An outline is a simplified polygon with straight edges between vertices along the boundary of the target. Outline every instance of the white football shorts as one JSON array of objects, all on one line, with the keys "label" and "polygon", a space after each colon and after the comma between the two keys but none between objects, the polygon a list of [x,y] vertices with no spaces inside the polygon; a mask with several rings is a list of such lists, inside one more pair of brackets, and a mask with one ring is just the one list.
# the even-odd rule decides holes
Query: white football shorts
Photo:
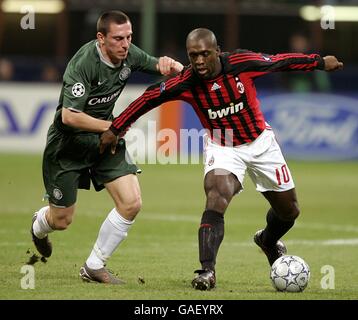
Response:
[{"label": "white football shorts", "polygon": [[280,148],[275,138],[274,132],[270,129],[265,129],[255,141],[234,147],[230,146],[222,146],[215,143],[206,135],[204,139],[204,166],[205,176],[210,170],[215,170],[217,174],[223,174],[222,168],[234,174],[238,179],[243,187],[244,176],[247,171],[251,179],[256,186],[256,190],[260,192],[273,191],[281,192],[289,190],[295,187],[291,174]]}]

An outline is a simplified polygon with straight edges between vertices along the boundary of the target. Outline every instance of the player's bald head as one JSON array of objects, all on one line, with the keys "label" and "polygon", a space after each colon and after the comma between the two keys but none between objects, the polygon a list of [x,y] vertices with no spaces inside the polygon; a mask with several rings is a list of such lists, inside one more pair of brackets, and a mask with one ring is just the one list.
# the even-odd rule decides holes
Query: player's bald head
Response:
[{"label": "player's bald head", "polygon": [[186,46],[187,48],[193,44],[202,41],[208,46],[213,48],[217,48],[217,42],[215,34],[210,30],[205,28],[197,28],[190,32],[187,37],[186,42]]},{"label": "player's bald head", "polygon": [[200,78],[205,79],[212,79],[220,73],[222,69],[220,58],[220,49],[217,44],[217,41],[215,35],[211,30],[204,28],[198,28],[190,32],[187,37],[186,44],[187,54],[191,65],[194,71]]}]

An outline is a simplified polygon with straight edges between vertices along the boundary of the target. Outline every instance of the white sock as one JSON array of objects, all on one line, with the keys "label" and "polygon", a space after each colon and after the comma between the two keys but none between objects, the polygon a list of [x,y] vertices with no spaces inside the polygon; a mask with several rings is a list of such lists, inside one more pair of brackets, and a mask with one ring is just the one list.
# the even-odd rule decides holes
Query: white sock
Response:
[{"label": "white sock", "polygon": [[47,234],[53,232],[54,230],[50,227],[46,218],[46,213],[50,206],[46,206],[42,208],[37,212],[37,218],[35,221],[33,225],[33,229],[34,233],[37,238],[41,239],[45,238]]},{"label": "white sock", "polygon": [[108,215],[101,227],[99,232],[98,237],[91,253],[86,262],[87,266],[92,269],[98,269],[103,268],[107,260],[113,253],[121,242],[127,237],[127,233],[134,221],[130,221],[122,217],[114,207]]}]

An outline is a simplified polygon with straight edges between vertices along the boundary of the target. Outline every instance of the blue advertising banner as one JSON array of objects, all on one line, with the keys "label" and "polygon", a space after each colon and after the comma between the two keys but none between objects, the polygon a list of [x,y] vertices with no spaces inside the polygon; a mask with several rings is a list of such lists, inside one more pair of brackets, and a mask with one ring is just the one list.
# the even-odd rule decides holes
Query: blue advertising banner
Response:
[{"label": "blue advertising banner", "polygon": [[333,94],[322,94],[318,93],[300,94],[291,94],[278,94],[261,98],[261,104],[266,120],[274,129],[277,139],[284,153],[288,158],[310,160],[341,160],[358,159],[358,99],[351,97]]}]

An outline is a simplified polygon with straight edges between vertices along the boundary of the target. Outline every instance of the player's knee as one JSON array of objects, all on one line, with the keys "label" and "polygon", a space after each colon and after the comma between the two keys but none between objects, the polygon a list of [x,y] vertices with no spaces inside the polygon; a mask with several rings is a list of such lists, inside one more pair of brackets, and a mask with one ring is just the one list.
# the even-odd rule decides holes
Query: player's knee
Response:
[{"label": "player's knee", "polygon": [[299,205],[297,201],[293,201],[295,202],[292,202],[288,208],[287,208],[285,216],[285,220],[289,220],[291,221],[297,219],[300,213],[300,210]]},{"label": "player's knee", "polygon": [[72,217],[64,217],[60,218],[54,219],[54,226],[56,230],[66,230],[72,222]]},{"label": "player's knee", "polygon": [[292,218],[295,219],[299,216],[300,212],[300,210],[298,202],[294,202],[292,206]]},{"label": "player's knee", "polygon": [[55,230],[63,230],[67,229],[72,222],[72,218],[74,213],[74,206],[70,206],[72,207],[64,208],[51,208],[50,214],[51,218],[50,217],[51,223],[51,227]]},{"label": "player's knee", "polygon": [[119,211],[124,215],[132,219],[133,220],[140,210],[142,206],[142,201],[140,196],[134,199],[130,201],[129,201],[123,205],[122,204],[122,209]]},{"label": "player's knee", "polygon": [[229,204],[230,200],[228,199],[219,192],[215,191],[217,190],[213,190],[207,193],[207,205],[206,207],[219,212],[225,212],[225,211]]}]

